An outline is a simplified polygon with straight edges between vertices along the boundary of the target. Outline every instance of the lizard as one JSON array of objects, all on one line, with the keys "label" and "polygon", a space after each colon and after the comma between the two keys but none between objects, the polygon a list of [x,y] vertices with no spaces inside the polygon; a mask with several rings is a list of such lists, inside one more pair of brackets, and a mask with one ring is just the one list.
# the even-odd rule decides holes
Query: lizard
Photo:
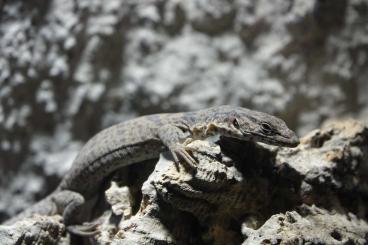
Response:
[{"label": "lizard", "polygon": [[300,143],[296,134],[288,128],[284,121],[274,116],[261,112],[240,107],[225,105],[189,112],[155,114],[143,116],[116,124],[98,133],[85,144],[75,158],[71,168],[61,181],[55,191],[37,203],[5,223],[9,224],[36,213],[42,215],[53,215],[58,214],[62,215],[64,224],[69,232],[79,235],[91,235],[91,226],[77,225],[86,220],[84,212],[87,203],[94,201],[104,182],[114,171],[132,164],[152,159],[158,159],[160,154],[165,151],[171,152],[175,163],[181,163],[195,169],[196,161],[186,148],[186,142],[197,139],[204,139],[216,135],[229,137],[247,141],[260,142],[273,145],[289,147],[295,147]]}]

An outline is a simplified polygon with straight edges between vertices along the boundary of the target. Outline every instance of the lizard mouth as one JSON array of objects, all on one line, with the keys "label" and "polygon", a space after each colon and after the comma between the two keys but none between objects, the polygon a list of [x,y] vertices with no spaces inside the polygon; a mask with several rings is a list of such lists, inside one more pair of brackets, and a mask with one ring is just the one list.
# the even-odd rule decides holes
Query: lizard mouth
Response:
[{"label": "lizard mouth", "polygon": [[286,137],[281,135],[277,133],[275,135],[269,136],[253,132],[252,133],[245,131],[242,130],[242,135],[247,138],[255,141],[273,145],[289,147],[296,147],[299,143],[299,138],[293,133],[290,137]]}]

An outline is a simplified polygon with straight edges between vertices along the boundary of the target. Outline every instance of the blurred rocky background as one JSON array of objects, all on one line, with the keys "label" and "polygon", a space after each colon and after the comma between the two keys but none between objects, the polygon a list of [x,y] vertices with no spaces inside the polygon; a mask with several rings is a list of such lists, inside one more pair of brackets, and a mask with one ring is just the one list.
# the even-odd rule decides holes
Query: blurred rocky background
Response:
[{"label": "blurred rocky background", "polygon": [[101,129],[120,121],[144,114],[191,110],[222,104],[238,105],[267,112],[281,117],[301,135],[317,127],[328,118],[352,116],[367,121],[368,114],[368,0],[273,0],[103,0],[1,0],[0,19],[0,222],[54,189],[67,170],[82,144]]}]

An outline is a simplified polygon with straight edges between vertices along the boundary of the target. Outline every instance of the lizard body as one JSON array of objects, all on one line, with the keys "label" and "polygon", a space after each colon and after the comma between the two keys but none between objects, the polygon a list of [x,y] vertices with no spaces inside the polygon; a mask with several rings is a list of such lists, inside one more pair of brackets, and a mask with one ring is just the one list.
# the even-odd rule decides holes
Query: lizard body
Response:
[{"label": "lizard body", "polygon": [[103,181],[115,171],[123,167],[146,160],[158,158],[161,152],[169,150],[172,154],[176,162],[183,162],[195,167],[195,161],[185,149],[184,141],[190,139],[202,139],[216,134],[250,141],[261,142],[276,145],[292,147],[300,143],[294,132],[290,130],[282,120],[267,114],[239,107],[225,106],[220,106],[193,112],[158,114],[141,117],[114,125],[100,132],[88,141],[76,157],[70,170],[62,180],[57,189],[47,197],[9,221],[11,222],[34,213],[46,215],[62,214],[65,225],[70,226],[84,221],[77,214],[81,213],[87,202],[91,201],[100,191]]}]

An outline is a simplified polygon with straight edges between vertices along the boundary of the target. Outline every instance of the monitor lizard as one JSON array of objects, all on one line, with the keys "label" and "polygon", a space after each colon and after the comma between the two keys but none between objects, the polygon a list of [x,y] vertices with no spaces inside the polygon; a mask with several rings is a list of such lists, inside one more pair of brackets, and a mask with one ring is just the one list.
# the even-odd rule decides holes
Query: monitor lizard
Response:
[{"label": "monitor lizard", "polygon": [[162,151],[170,151],[175,162],[184,164],[188,167],[195,168],[196,162],[185,147],[189,140],[202,139],[215,135],[225,136],[247,141],[261,142],[279,146],[294,147],[299,143],[299,139],[293,131],[288,128],[284,121],[274,116],[264,113],[240,107],[228,106],[220,106],[191,112],[158,114],[144,116],[114,125],[98,133],[87,142],[76,157],[70,170],[65,176],[55,191],[45,198],[5,223],[8,224],[34,214],[48,215],[61,214],[69,232],[80,235],[89,235],[93,233],[88,225],[84,226],[78,224],[87,219],[83,213],[87,203],[92,202],[98,194],[105,180],[116,170],[129,165],[151,159],[157,159]]}]

